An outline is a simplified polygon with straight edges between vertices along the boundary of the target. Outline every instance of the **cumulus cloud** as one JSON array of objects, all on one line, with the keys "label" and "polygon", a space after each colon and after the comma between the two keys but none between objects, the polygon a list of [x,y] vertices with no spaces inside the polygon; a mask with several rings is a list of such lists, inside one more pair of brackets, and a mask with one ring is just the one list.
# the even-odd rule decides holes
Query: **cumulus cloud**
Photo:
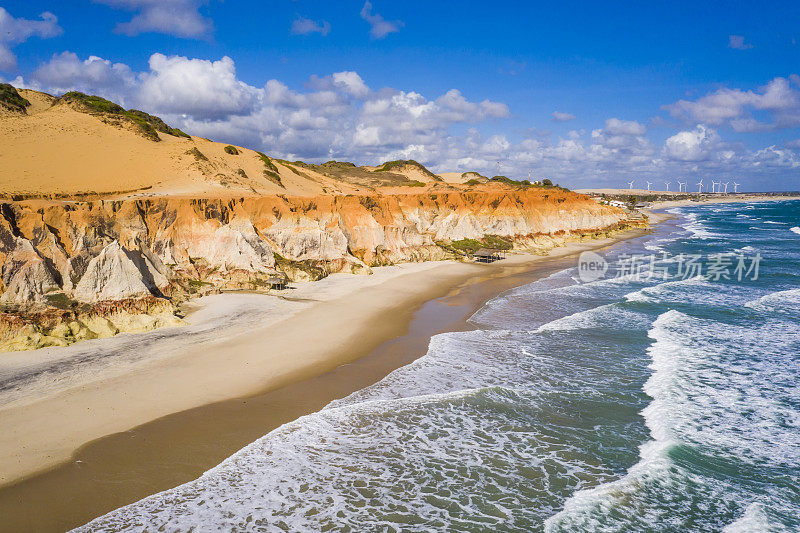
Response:
[{"label": "cumulus cloud", "polygon": [[318,90],[330,90],[328,91],[340,90],[356,98],[365,98],[372,92],[359,75],[353,71],[342,71],[323,77],[312,75],[308,85]]},{"label": "cumulus cloud", "polygon": [[386,21],[381,15],[372,13],[372,6],[371,2],[367,0],[363,6],[360,15],[370,26],[370,34],[373,39],[382,39],[391,33],[398,32],[404,24],[402,21]]},{"label": "cumulus cloud", "polygon": [[564,122],[576,119],[576,116],[570,113],[555,111],[551,115],[551,120],[555,122]]},{"label": "cumulus cloud", "polygon": [[[681,100],[665,107],[673,117],[693,122],[700,122],[716,126],[726,125],[738,132],[748,132],[800,127],[800,91],[791,84],[798,85],[795,74],[788,79],[779,76],[755,91],[745,91],[738,89],[723,88],[694,101]],[[759,121],[752,115],[753,111],[765,112],[771,116],[772,122]]]},{"label": "cumulus cloud", "polygon": [[682,161],[702,161],[710,159],[718,147],[720,142],[720,138],[716,131],[703,125],[699,125],[692,130],[686,131],[682,131],[667,139],[665,143],[665,154],[671,159]]},{"label": "cumulus cloud", "polygon": [[194,59],[178,56],[167,56],[157,53],[152,55],[149,61],[150,72],[142,74],[138,99],[157,112],[163,113],[187,115],[204,119],[251,113],[258,91],[237,79],[233,60],[226,56],[217,61]]},{"label": "cumulus cloud", "polygon": [[738,35],[729,35],[729,40],[728,47],[733,49],[742,50],[749,49],[753,48],[753,44],[745,43],[745,37]]},{"label": "cumulus cloud", "polygon": [[[570,131],[562,138],[534,129],[496,134],[490,124],[512,116],[504,102],[471,100],[456,88],[435,96],[416,91],[387,88],[375,90],[354,70],[312,77],[302,90],[274,78],[257,87],[238,80],[232,58],[212,60],[152,54],[148,68],[137,73],[125,65],[94,56],[83,59],[68,52],[57,55],[35,71],[31,80],[16,79],[13,83],[55,92],[76,88],[163,116],[166,121],[193,134],[254,148],[285,159],[318,162],[332,159],[349,160],[361,165],[396,159],[415,159],[437,171],[476,171],[492,175],[502,160],[502,173],[511,177],[540,179],[545,177],[570,186],[622,185],[633,176],[650,179],[668,176],[740,174],[756,177],[796,171],[800,155],[800,144],[791,142],[752,151],[739,144],[726,143],[710,124],[694,124],[674,134],[658,147],[648,137],[647,126],[637,121],[609,118],[599,129]],[[763,104],[774,107],[785,100],[778,92],[760,91]]]},{"label": "cumulus cloud", "polygon": [[130,21],[118,24],[114,31],[122,34],[132,36],[149,32],[162,33],[179,37],[196,38],[206,35],[212,30],[212,22],[200,14],[199,9],[206,0],[94,0],[95,2],[115,8],[136,11],[135,15]]},{"label": "cumulus cloud", "polygon": [[330,24],[326,21],[317,22],[310,19],[299,16],[293,21],[291,28],[291,33],[297,35],[305,35],[313,33],[318,33],[326,37],[330,31]]},{"label": "cumulus cloud", "polygon": [[40,20],[32,20],[20,18],[15,18],[4,8],[0,6],[0,71],[13,71],[16,67],[16,57],[10,48],[15,45],[23,42],[31,37],[50,38],[61,34],[63,30],[57,23],[57,17],[48,11],[40,14]]},{"label": "cumulus cloud", "polygon": [[33,78],[39,86],[45,86],[55,93],[59,94],[71,90],[102,92],[110,98],[119,101],[124,104],[136,82],[136,76],[127,65],[110,61],[96,56],[90,56],[84,60],[80,60],[76,54],[67,51],[54,55],[49,62],[41,65],[34,71]]}]

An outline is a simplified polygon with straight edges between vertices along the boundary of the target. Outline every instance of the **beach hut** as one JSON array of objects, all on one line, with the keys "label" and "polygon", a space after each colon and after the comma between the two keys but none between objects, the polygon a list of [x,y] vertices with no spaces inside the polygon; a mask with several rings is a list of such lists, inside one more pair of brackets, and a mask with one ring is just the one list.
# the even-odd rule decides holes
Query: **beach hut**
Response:
[{"label": "beach hut", "polygon": [[288,280],[286,277],[274,276],[276,277],[271,277],[266,280],[267,285],[271,289],[282,290],[287,288],[288,284]]},{"label": "beach hut", "polygon": [[485,248],[481,248],[473,254],[476,262],[490,263],[505,258],[505,252],[501,250],[495,249]]}]

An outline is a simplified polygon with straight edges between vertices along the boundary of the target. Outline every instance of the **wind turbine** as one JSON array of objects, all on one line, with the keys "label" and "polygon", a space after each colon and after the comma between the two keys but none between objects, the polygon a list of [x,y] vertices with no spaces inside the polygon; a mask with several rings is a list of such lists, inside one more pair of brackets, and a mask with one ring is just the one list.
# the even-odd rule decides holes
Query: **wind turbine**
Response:
[{"label": "wind turbine", "polygon": [[712,193],[716,193],[717,192],[716,188],[718,184],[718,182],[714,182],[712,179]]},{"label": "wind turbine", "polygon": [[666,191],[669,192],[670,183],[672,182],[665,181],[664,184],[665,182],[666,187]]},{"label": "wind turbine", "polygon": [[698,182],[699,190],[698,188],[698,193],[699,195],[702,191],[703,181],[701,178],[700,181]]},{"label": "wind turbine", "polygon": [[649,193],[651,190],[651,182],[647,181],[646,184],[647,182],[647,189]]},{"label": "wind turbine", "polygon": [[738,186],[741,184],[734,182],[734,193],[738,193]]},{"label": "wind turbine", "polygon": [[724,185],[724,193],[727,194],[727,188],[729,184],[729,182],[726,182],[722,185]]},{"label": "wind turbine", "polygon": [[498,159],[497,163],[498,173],[497,175],[500,176],[501,174],[501,163]]},{"label": "wind turbine", "polygon": [[632,190],[634,182],[633,180],[629,182],[629,190]]}]

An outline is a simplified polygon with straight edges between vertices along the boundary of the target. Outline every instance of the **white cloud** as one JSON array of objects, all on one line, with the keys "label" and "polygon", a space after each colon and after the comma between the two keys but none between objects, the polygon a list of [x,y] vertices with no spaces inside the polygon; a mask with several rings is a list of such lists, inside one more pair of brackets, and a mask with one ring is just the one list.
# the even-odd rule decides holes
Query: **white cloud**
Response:
[{"label": "white cloud", "polygon": [[316,22],[310,19],[302,17],[298,15],[298,16],[293,22],[291,28],[291,33],[297,35],[305,35],[313,33],[318,33],[326,37],[330,31],[330,24],[326,21]]},{"label": "white cloud", "polygon": [[646,127],[643,125],[635,121],[626,121],[615,118],[606,119],[606,126],[604,131],[612,135],[643,135],[646,131]]},{"label": "white cloud", "polygon": [[[727,125],[739,132],[747,132],[796,127],[800,125],[800,91],[792,86],[791,80],[796,84],[796,76],[792,75],[789,79],[778,77],[756,91],[745,91],[738,89],[722,88],[695,101],[681,100],[665,107],[673,117],[694,122],[700,122],[716,126]],[[767,112],[772,118],[772,122],[761,122],[752,115],[753,111]]]},{"label": "white cloud", "polygon": [[555,122],[564,122],[576,119],[576,116],[570,113],[555,111],[551,114],[552,119],[551,120]]},{"label": "white cloud", "polygon": [[91,56],[85,60],[81,61],[76,54],[66,51],[58,55],[54,55],[50,61],[38,67],[33,74],[33,78],[39,86],[45,86],[57,94],[72,90],[102,92],[110,98],[123,104],[129,97],[131,89],[136,83],[136,76],[127,65],[110,61],[96,56]]},{"label": "white cloud", "polygon": [[325,77],[311,76],[308,86],[320,90],[324,90],[331,91],[340,90],[356,98],[362,99],[371,94],[371,91],[360,76],[355,71],[341,71]]},{"label": "white cloud", "polygon": [[141,75],[142,80],[137,99],[155,112],[186,115],[204,119],[216,118],[239,114],[246,114],[251,112],[257,96],[256,90],[237,79],[233,60],[226,56],[217,61],[194,59],[178,56],[167,56],[157,53],[152,55],[149,61],[150,71]]},{"label": "white cloud", "polygon": [[96,2],[116,8],[137,11],[134,17],[128,22],[117,24],[116,32],[131,36],[149,32],[161,33],[180,37],[197,38],[208,34],[212,28],[212,22],[199,13],[199,8],[207,0],[93,0]]},{"label": "white cloud", "polygon": [[[493,176],[501,159],[503,175],[525,179],[531,170],[535,179],[548,178],[569,186],[623,186],[632,176],[649,179],[671,176],[749,175],[753,179],[797,171],[800,154],[800,144],[791,142],[754,151],[724,141],[711,125],[692,125],[668,138],[659,148],[653,145],[642,122],[609,118],[600,129],[569,131],[562,139],[532,128],[504,134],[492,131],[489,123],[512,116],[504,102],[472,101],[456,88],[437,96],[390,88],[373,90],[357,72],[347,71],[312,77],[301,91],[273,78],[258,88],[237,79],[234,61],[227,57],[214,61],[153,53],[147,70],[135,73],[128,66],[98,57],[82,59],[71,53],[61,53],[35,71],[27,83],[19,77],[14,83],[50,91],[76,88],[160,115],[169,123],[196,135],[255,148],[285,159],[319,162],[331,159],[349,160],[361,165],[396,159],[415,159],[437,171],[477,171]],[[758,93],[759,105],[779,110],[787,101],[780,85]]]},{"label": "white cloud", "polygon": [[371,1],[367,0],[362,8],[360,15],[363,19],[369,23],[370,27],[370,34],[373,39],[380,39],[385,37],[391,33],[398,32],[404,24],[402,21],[386,21],[381,15],[372,13],[372,6]]},{"label": "white cloud", "polygon": [[703,125],[698,125],[694,130],[686,131],[682,131],[667,139],[665,143],[665,154],[671,159],[681,161],[702,161],[710,159],[720,143],[720,138],[716,131]]},{"label": "white cloud", "polygon": [[21,43],[32,37],[50,38],[61,34],[63,30],[58,25],[56,16],[48,11],[40,14],[40,20],[31,20],[20,18],[14,18],[7,10],[0,6],[0,71],[13,71],[16,67],[16,57],[10,48],[14,45]]},{"label": "white cloud", "polygon": [[729,35],[729,42],[728,47],[733,49],[742,50],[749,49],[753,48],[753,44],[745,43],[745,37],[738,35]]}]

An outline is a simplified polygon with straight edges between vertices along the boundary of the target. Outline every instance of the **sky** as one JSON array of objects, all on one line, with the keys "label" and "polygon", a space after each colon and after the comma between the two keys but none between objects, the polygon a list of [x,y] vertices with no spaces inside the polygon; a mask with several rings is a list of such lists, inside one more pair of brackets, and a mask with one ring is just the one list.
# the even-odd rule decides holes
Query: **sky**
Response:
[{"label": "sky", "polygon": [[192,134],[260,150],[279,158],[319,162],[333,159],[369,165],[396,159],[414,159],[439,172],[472,171],[521,179],[549,179],[569,187],[647,187],[676,190],[678,180],[697,190],[697,180],[739,182],[741,190],[800,190],[800,2],[527,2],[496,0],[491,2],[251,0],[0,0],[0,80],[58,95],[71,89],[95,94],[156,115]]}]

